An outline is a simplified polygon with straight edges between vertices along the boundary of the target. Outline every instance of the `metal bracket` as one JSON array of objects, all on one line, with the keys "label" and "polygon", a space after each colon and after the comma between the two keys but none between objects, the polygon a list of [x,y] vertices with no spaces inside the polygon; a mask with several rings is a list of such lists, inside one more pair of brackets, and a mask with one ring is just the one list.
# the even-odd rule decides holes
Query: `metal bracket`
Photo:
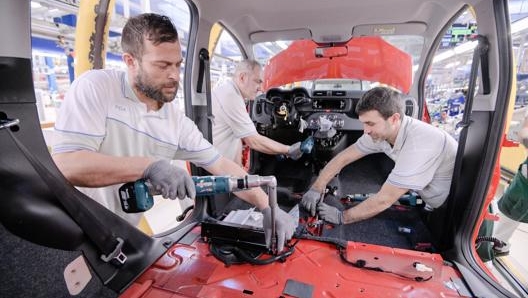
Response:
[{"label": "metal bracket", "polygon": [[0,129],[3,129],[11,127],[19,124],[20,122],[20,120],[18,119],[3,119],[5,120],[0,120]]},{"label": "metal bracket", "polygon": [[67,265],[64,271],[64,277],[68,291],[72,296],[78,295],[86,286],[89,282],[91,280],[92,276],[83,256],[81,255]]},{"label": "metal bracket", "polygon": [[118,242],[113,252],[107,255],[101,255],[101,259],[106,262],[110,262],[112,261],[118,265],[122,265],[126,262],[127,258],[127,257],[122,251],[122,247],[124,243],[123,239],[119,237],[115,238]]}]

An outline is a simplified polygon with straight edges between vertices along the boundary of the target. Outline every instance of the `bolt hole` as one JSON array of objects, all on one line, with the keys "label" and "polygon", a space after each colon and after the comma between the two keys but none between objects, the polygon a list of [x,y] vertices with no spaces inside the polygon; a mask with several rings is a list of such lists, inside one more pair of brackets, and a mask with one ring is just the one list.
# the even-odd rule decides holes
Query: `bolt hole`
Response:
[{"label": "bolt hole", "polygon": [[250,290],[244,289],[243,292],[243,294],[252,295],[254,294],[254,292]]}]

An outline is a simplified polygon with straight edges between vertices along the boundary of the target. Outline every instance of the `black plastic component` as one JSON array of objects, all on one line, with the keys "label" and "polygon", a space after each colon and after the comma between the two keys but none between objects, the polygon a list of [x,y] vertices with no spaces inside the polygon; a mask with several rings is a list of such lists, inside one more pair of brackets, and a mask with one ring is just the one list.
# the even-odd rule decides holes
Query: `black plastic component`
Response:
[{"label": "black plastic component", "polygon": [[36,101],[34,94],[32,72],[27,70],[31,70],[31,59],[8,57],[0,57],[0,82],[0,91],[1,89],[0,103],[35,103]]},{"label": "black plastic component", "polygon": [[214,220],[213,219],[209,219],[202,222],[201,235],[205,240],[211,243],[231,244],[244,249],[257,250],[264,252],[268,250],[266,246],[264,230],[246,225],[242,225]]},{"label": "black plastic component", "polygon": [[261,254],[262,256],[262,251],[258,250],[246,250],[244,251],[248,258],[243,257],[239,254],[240,250],[235,247],[235,246],[228,244],[210,243],[210,249],[211,253],[218,259],[228,266],[234,264],[240,264],[247,263],[247,259],[257,259]]}]

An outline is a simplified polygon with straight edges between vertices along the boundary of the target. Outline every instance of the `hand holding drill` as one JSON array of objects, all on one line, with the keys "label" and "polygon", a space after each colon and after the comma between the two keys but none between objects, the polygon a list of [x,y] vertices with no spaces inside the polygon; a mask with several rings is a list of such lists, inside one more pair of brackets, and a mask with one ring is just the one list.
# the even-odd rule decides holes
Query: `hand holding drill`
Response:
[{"label": "hand holding drill", "polygon": [[186,170],[171,164],[166,160],[159,160],[154,162],[147,167],[143,174],[143,179],[147,180],[152,186],[152,191],[161,194],[164,198],[168,198],[173,200],[177,198],[180,199],[187,197],[194,199],[196,195],[196,191],[194,183],[190,175]]}]

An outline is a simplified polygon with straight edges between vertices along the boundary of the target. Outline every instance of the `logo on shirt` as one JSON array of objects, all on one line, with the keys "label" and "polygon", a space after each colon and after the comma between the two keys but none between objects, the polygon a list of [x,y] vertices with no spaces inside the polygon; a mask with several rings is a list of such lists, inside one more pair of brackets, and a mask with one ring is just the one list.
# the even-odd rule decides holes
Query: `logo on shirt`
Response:
[{"label": "logo on shirt", "polygon": [[123,112],[126,112],[127,110],[127,108],[123,106],[117,104],[114,106],[116,110]]}]

